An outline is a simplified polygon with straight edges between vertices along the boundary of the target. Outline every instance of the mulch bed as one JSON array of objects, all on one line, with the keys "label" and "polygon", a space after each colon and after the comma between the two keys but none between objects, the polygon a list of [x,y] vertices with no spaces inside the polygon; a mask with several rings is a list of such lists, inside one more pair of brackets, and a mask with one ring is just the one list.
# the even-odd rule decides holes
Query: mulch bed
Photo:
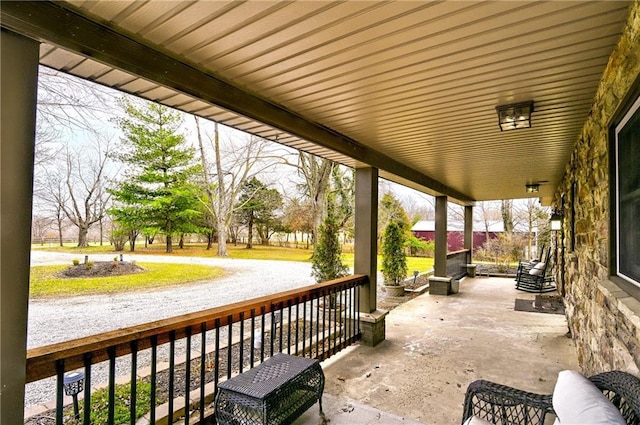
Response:
[{"label": "mulch bed", "polygon": [[144,272],[146,270],[133,262],[119,261],[96,261],[75,265],[59,273],[58,276],[64,278],[87,278],[125,275]]}]

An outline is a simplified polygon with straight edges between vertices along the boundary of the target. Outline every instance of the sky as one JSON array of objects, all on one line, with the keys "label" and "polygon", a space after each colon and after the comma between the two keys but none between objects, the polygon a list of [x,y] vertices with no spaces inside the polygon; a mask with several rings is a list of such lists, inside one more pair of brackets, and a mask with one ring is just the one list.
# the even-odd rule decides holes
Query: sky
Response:
[{"label": "sky", "polygon": [[[127,94],[65,74],[45,68],[41,68],[41,82],[38,95],[39,111],[38,120],[45,125],[54,125],[57,130],[57,142],[66,142],[73,148],[80,149],[89,141],[98,137],[104,141],[119,142],[123,135],[115,120],[124,114],[117,101],[123,96],[134,97]],[[379,188],[380,195],[390,191],[409,210],[433,211],[434,197],[381,178]],[[276,188],[286,196],[295,191],[295,184],[300,180],[292,167],[282,165],[260,176],[264,183]],[[219,125],[220,139],[222,144],[231,144],[250,135],[223,125]],[[184,113],[183,133],[190,144],[197,148],[197,132],[193,116]],[[201,126],[208,135],[213,134],[213,122],[202,120]],[[47,112],[55,116],[54,120],[44,121]],[[450,206],[454,209],[462,208],[456,205]],[[83,105],[81,109],[72,104]],[[292,149],[283,147],[283,150],[293,151]],[[271,142],[280,147],[276,142]]]}]

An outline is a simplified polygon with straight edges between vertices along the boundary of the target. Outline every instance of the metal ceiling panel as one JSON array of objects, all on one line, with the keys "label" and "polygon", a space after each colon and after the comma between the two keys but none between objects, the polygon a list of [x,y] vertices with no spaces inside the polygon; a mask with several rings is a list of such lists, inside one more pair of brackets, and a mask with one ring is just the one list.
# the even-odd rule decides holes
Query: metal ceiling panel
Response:
[{"label": "metal ceiling panel", "polygon": [[[446,194],[461,202],[526,197],[525,184],[542,182],[540,197],[550,197],[560,179],[572,149],[590,109],[597,86],[627,18],[629,1],[522,1],[500,2],[452,1],[347,1],[80,1],[57,2],[93,22],[98,33],[102,25],[112,31],[105,44],[120,34],[142,47],[147,63],[120,61],[117,48],[110,46],[104,56],[99,44],[76,47],[78,40],[29,26],[28,17],[11,19],[12,28],[42,40],[41,59],[42,64],[190,112],[352,166],[373,165],[379,167],[381,176],[431,194]],[[155,61],[154,50],[201,75],[203,84],[213,78],[237,88],[229,101],[218,95],[198,100],[197,79],[185,85],[165,76],[166,57]],[[533,100],[532,128],[506,132],[498,130],[496,105]],[[271,109],[263,115],[244,103],[255,101]],[[215,106],[210,98],[224,100]]]}]

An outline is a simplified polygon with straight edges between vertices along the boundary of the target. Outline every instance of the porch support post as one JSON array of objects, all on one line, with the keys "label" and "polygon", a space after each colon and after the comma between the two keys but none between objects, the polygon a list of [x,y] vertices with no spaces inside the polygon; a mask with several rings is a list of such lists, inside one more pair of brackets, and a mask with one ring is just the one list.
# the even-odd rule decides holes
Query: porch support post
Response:
[{"label": "porch support post", "polygon": [[385,317],[388,312],[377,310],[377,224],[378,202],[378,168],[366,167],[356,168],[355,177],[355,233],[354,256],[354,273],[359,274],[366,274],[369,278],[369,284],[360,288],[360,329],[362,333],[362,340],[366,345],[374,346],[385,339]]},{"label": "porch support post", "polygon": [[447,272],[446,267],[448,246],[447,241],[447,206],[448,200],[447,196],[436,196],[435,219],[435,238],[434,271],[434,276],[439,277],[447,277]]},{"label": "porch support post", "polygon": [[468,264],[472,263],[473,241],[473,206],[464,206],[464,249],[469,250],[467,257],[467,262]]},{"label": "porch support post", "polygon": [[1,129],[0,136],[0,424],[23,424],[24,403],[30,252],[31,215],[32,204],[37,80],[40,43],[3,29],[0,33],[0,89],[1,93],[0,114]]}]

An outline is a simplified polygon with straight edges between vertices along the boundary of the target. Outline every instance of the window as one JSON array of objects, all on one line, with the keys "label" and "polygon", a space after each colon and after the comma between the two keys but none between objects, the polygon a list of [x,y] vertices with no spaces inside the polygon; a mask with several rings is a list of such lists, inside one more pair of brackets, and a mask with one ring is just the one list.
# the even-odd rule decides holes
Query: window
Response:
[{"label": "window", "polygon": [[635,285],[640,287],[640,98],[638,96],[615,127],[615,189],[614,209],[615,213],[615,271],[617,276]]}]

